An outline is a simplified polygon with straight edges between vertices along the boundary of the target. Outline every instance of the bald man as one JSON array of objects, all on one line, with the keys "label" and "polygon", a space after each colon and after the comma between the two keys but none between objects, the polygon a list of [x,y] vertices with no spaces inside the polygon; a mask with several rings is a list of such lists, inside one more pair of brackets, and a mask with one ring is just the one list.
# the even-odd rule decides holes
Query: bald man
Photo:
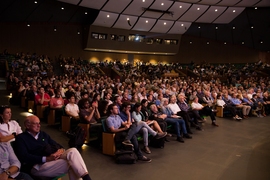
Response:
[{"label": "bald man", "polygon": [[89,180],[91,179],[89,175],[85,164],[80,154],[76,148],[72,148],[65,150],[62,146],[57,143],[46,133],[40,130],[40,119],[36,116],[28,116],[24,122],[25,128],[27,130],[16,137],[15,146],[15,151],[19,159],[24,166],[26,166],[33,176],[55,177],[63,174],[68,173],[70,180],[78,180],[82,178],[84,180]]}]

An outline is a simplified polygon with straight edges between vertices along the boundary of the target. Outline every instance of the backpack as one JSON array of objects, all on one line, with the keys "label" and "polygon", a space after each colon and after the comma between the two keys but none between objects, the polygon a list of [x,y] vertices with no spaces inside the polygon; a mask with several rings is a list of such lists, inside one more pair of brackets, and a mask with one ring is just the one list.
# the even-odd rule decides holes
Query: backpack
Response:
[{"label": "backpack", "polygon": [[135,151],[121,150],[117,150],[115,153],[115,159],[117,164],[135,164],[137,160],[137,157],[135,153],[133,152]]},{"label": "backpack", "polygon": [[68,144],[70,148],[73,147],[77,148],[77,149],[81,148],[84,143],[86,137],[86,133],[84,129],[79,126],[76,127],[76,128],[72,130],[67,132],[67,134],[69,138]]},{"label": "backpack", "polygon": [[165,138],[155,139],[157,138],[153,137],[150,139],[150,141],[149,145],[155,148],[164,148],[165,144]]}]

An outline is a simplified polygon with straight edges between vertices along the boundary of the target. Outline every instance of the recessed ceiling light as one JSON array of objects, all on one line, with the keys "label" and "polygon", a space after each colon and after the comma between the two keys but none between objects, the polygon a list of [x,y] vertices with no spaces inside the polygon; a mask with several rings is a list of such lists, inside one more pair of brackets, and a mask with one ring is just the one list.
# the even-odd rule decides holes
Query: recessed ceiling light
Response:
[{"label": "recessed ceiling light", "polygon": [[257,7],[254,8],[257,9]]},{"label": "recessed ceiling light", "polygon": [[34,1],[35,4],[37,4],[37,1]]},{"label": "recessed ceiling light", "polygon": [[235,29],[237,27],[233,26],[232,29]]},{"label": "recessed ceiling light", "polygon": [[228,43],[224,42],[225,45]]},{"label": "recessed ceiling light", "polygon": [[197,8],[197,10],[200,10],[200,8]]},{"label": "recessed ceiling light", "polygon": [[165,3],[161,3],[162,7],[164,4]]},{"label": "recessed ceiling light", "polygon": [[181,26],[184,26],[184,24],[181,24]]},{"label": "recessed ceiling light", "polygon": [[28,27],[30,27],[30,24],[27,24]]},{"label": "recessed ceiling light", "polygon": [[88,13],[89,12],[85,12],[86,16]]},{"label": "recessed ceiling light", "polygon": [[199,29],[202,27],[198,26]]},{"label": "recessed ceiling light", "polygon": [[111,17],[109,16],[111,15],[107,15],[107,18]]},{"label": "recessed ceiling light", "polygon": [[126,19],[129,20],[129,18]]},{"label": "recessed ceiling light", "polygon": [[244,40],[242,43],[243,44],[245,44]]},{"label": "recessed ceiling light", "polygon": [[142,2],[145,2],[145,0],[142,0]]},{"label": "recessed ceiling light", "polygon": [[263,44],[263,41],[260,41],[261,44]]},{"label": "recessed ceiling light", "polygon": [[146,20],[146,23],[148,23],[148,20]]},{"label": "recessed ceiling light", "polygon": [[233,13],[237,11],[235,10],[233,10]]},{"label": "recessed ceiling light", "polygon": [[192,44],[192,41],[190,41],[190,44]]},{"label": "recessed ceiling light", "polygon": [[164,22],[164,25],[166,25],[166,22]]},{"label": "recessed ceiling light", "polygon": [[215,9],[215,12],[219,11],[217,10],[219,9]]},{"label": "recessed ceiling light", "polygon": [[217,25],[215,28],[216,29],[218,29]]},{"label": "recessed ceiling light", "polygon": [[80,35],[80,31],[78,31],[77,34]]},{"label": "recessed ceiling light", "polygon": [[252,29],[255,27],[251,26],[251,30]]},{"label": "recessed ceiling light", "polygon": [[64,10],[64,7],[61,7],[62,10]]},{"label": "recessed ceiling light", "polygon": [[210,44],[207,40],[207,44],[209,45]]},{"label": "recessed ceiling light", "polygon": [[179,6],[179,8],[182,8],[182,6]]}]

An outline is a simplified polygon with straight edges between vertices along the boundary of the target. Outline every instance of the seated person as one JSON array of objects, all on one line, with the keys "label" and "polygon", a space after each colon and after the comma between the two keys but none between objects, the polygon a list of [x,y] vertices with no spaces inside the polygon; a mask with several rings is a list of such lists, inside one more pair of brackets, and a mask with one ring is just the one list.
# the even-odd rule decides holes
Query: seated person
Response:
[{"label": "seated person", "polygon": [[62,97],[61,98],[61,94],[60,90],[56,89],[55,91],[54,89],[55,97],[52,97],[49,104],[50,105],[50,109],[56,110],[55,111],[55,120],[56,122],[60,122],[61,120],[62,114],[63,116],[63,111],[62,107],[64,106],[64,101]]},{"label": "seated person", "polygon": [[249,113],[251,109],[251,107],[242,102],[239,96],[238,95],[238,98],[236,93],[233,93],[231,99],[230,99],[233,104],[236,108],[242,109],[243,117],[244,118],[248,118]]},{"label": "seated person", "polygon": [[191,139],[192,138],[188,133],[186,129],[185,121],[179,116],[174,114],[173,113],[168,105],[168,100],[167,98],[163,98],[161,105],[162,104],[161,108],[162,112],[163,113],[167,115],[167,118],[165,118],[165,121],[174,125],[175,130],[177,137],[177,141],[184,143],[184,141],[181,135],[180,131],[180,127],[181,125],[182,132],[184,137],[187,138]]},{"label": "seated person", "polygon": [[70,95],[72,96],[68,99],[69,103],[65,106],[65,111],[66,115],[70,116],[71,117],[70,122],[71,128],[69,129],[72,129],[77,126],[77,125],[79,122],[79,108],[77,104],[75,104],[76,100],[75,101],[75,97],[74,95]]},{"label": "seated person", "polygon": [[217,96],[217,106],[221,106],[224,110],[226,110],[230,111],[233,116],[233,119],[239,120],[243,119],[237,114],[237,111],[235,107],[230,105],[227,105],[224,100],[223,100],[221,95],[219,93]]},{"label": "seated person", "polygon": [[[184,112],[181,113],[181,110],[179,106],[178,105],[177,103],[176,105],[176,97],[177,96],[174,95],[170,96],[169,101],[170,99],[170,104],[168,104],[168,108],[169,106],[173,114],[180,116],[182,116],[183,113],[186,113]],[[192,134],[192,132],[191,132],[189,123],[192,122],[191,119],[185,118],[185,116],[183,116],[185,122],[186,128],[188,132],[188,133]]]},{"label": "seated person", "polygon": [[155,136],[156,138],[160,138],[165,137],[167,133],[157,133],[150,128],[145,122],[135,123],[131,124],[131,117],[130,112],[127,112],[127,114],[128,120],[124,122],[118,114],[119,111],[117,106],[115,104],[111,104],[110,106],[109,104],[108,110],[111,114],[110,115],[106,120],[107,127],[110,132],[115,133],[115,141],[116,143],[121,142],[126,145],[134,147],[134,151],[138,157],[138,161],[139,160],[146,162],[151,162],[151,159],[150,159],[143,155],[139,147],[136,135],[140,130],[142,127],[146,127],[151,135]]},{"label": "seated person", "polygon": [[12,147],[11,147],[10,143],[6,143],[1,142],[0,145],[0,154],[1,158],[0,167],[0,179],[3,180],[20,179],[29,180],[33,180],[28,174],[20,172],[19,170],[21,166],[21,164],[14,152]]},{"label": "seated person", "polygon": [[[205,122],[205,120],[200,117],[187,103],[184,95],[180,94],[177,96],[178,100],[177,105],[178,105],[181,111],[176,114],[179,115],[183,117],[183,118],[188,120],[188,122],[189,122],[196,127],[197,130],[202,130],[199,125],[198,122]],[[197,96],[194,96],[193,101]],[[191,118],[193,118],[193,122],[192,120]]]},{"label": "seated person", "polygon": [[216,118],[214,112],[208,105],[206,106],[204,106],[198,102],[198,97],[195,97],[195,98],[191,105],[191,108],[197,112],[198,114],[202,115],[206,115],[211,117],[212,123],[213,126],[217,127],[220,125],[216,124]]},{"label": "seated person", "polygon": [[16,135],[22,133],[22,130],[19,124],[15,120],[11,120],[11,108],[8,106],[0,106],[0,142],[11,142],[15,141],[15,139]]},{"label": "seated person", "polygon": [[98,119],[100,119],[100,115],[98,109],[98,104],[95,102],[92,103],[90,107],[90,103],[88,99],[81,99],[80,102],[79,107],[80,109],[79,114],[81,122],[87,124],[96,124]]},{"label": "seated person", "polygon": [[38,105],[42,105],[47,106],[49,103],[51,98],[50,97],[46,92],[45,94],[45,91],[43,87],[39,87],[38,89],[38,93],[35,97],[35,103]]},{"label": "seated person", "polygon": [[[147,125],[152,126],[154,130],[155,130],[160,133],[164,133],[163,132],[158,124],[155,120],[151,120],[145,119],[145,118],[141,111],[141,103],[136,103],[133,108],[134,108],[134,111],[132,113],[132,120],[133,118],[135,122],[145,121]],[[143,151],[147,153],[148,154],[152,153],[151,152],[148,146],[148,129],[144,127],[141,130],[143,134],[144,140],[144,146]],[[129,109],[126,109],[128,112],[131,107],[129,104]]]},{"label": "seated person", "polygon": [[28,116],[24,122],[25,127],[26,131],[20,134],[16,137],[15,146],[15,151],[17,156],[22,164],[24,164],[24,168],[34,176],[56,177],[63,174],[68,173],[69,179],[74,180],[81,178],[84,180],[89,180],[91,179],[89,175],[85,164],[80,154],[76,148],[71,148],[66,150],[60,145],[53,140],[48,134],[43,131],[40,131],[40,119],[36,116]]}]

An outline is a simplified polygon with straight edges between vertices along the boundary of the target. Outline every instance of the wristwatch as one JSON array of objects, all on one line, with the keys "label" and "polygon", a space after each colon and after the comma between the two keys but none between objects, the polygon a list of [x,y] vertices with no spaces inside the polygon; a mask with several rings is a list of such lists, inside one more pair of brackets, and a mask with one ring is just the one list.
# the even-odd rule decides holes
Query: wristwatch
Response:
[{"label": "wristwatch", "polygon": [[9,177],[11,175],[10,171],[6,170],[4,171]]},{"label": "wristwatch", "polygon": [[12,136],[13,134],[15,139],[17,135],[16,132],[14,132],[13,131]]}]

